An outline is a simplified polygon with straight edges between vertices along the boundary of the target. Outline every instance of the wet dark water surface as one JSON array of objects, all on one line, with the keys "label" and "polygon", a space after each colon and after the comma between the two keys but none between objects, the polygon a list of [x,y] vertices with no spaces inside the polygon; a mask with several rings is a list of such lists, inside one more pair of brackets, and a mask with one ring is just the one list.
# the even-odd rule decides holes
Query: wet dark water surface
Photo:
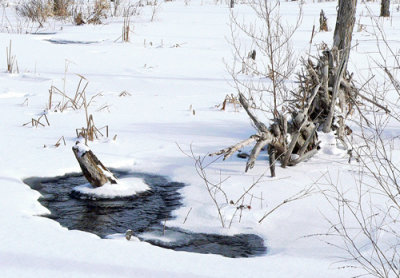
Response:
[{"label": "wet dark water surface", "polygon": [[266,250],[263,239],[258,236],[250,234],[243,234],[232,236],[228,236],[213,234],[196,233],[176,228],[163,227],[164,220],[172,218],[172,211],[178,208],[181,204],[181,196],[178,191],[185,184],[177,182],[171,182],[162,176],[149,174],[128,172],[116,170],[111,171],[119,178],[135,177],[142,178],[151,189],[138,195],[128,197],[109,199],[87,199],[72,190],[75,186],[87,183],[86,179],[80,174],[68,174],[64,176],[49,178],[29,178],[23,181],[32,188],[40,192],[42,196],[38,201],[44,206],[50,210],[51,214],[44,216],[52,219],[71,230],[80,230],[92,233],[104,238],[112,234],[125,233],[128,229],[132,230],[135,236],[142,240],[158,246],[179,251],[219,254],[228,257],[250,257],[265,254]]}]

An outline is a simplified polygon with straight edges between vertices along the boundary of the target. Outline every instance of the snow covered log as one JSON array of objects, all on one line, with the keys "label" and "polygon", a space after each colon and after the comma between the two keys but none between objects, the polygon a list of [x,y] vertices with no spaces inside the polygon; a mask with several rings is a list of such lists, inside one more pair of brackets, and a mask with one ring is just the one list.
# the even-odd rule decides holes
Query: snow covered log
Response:
[{"label": "snow covered log", "polygon": [[101,162],[88,147],[78,141],[72,149],[79,164],[81,168],[83,174],[90,184],[94,187],[100,187],[106,183],[117,184],[117,180],[114,176]]}]

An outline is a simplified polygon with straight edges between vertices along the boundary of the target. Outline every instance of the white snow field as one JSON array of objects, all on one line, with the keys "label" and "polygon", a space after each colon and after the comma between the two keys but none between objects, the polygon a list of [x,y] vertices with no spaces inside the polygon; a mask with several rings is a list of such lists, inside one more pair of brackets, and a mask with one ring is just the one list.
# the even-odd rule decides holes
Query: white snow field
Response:
[{"label": "white snow field", "polygon": [[[336,147],[332,135],[319,135],[324,144],[319,153],[310,160],[295,167],[277,168],[277,178],[271,178],[268,172],[245,199],[244,205],[251,205],[251,209],[244,209],[240,222],[237,214],[229,227],[222,228],[215,206],[195,169],[193,160],[180,151],[190,152],[190,145],[196,155],[205,155],[247,138],[255,132],[246,114],[230,105],[225,112],[216,106],[222,103],[226,95],[236,94],[225,66],[232,63],[229,23],[230,10],[227,4],[209,0],[176,1],[162,2],[152,22],[150,6],[143,7],[140,15],[130,18],[133,31],[129,44],[120,42],[123,17],[110,17],[101,25],[76,26],[69,22],[51,20],[35,33],[18,32],[18,27],[25,28],[14,15],[12,3],[4,9],[0,37],[0,261],[0,277],[228,277],[320,277],[329,278],[350,277],[359,273],[355,268],[341,268],[338,263],[346,253],[324,243],[316,234],[327,232],[330,226],[325,219],[335,214],[320,193],[282,207],[262,222],[257,222],[268,210],[300,190],[317,182],[323,187],[327,173],[334,180],[341,179],[344,189],[354,186],[352,166],[347,163],[346,152]],[[27,177],[52,177],[81,171],[71,149],[76,141],[76,129],[86,125],[85,110],[46,111],[49,124],[42,118],[44,126],[32,127],[31,120],[39,118],[49,104],[49,90],[52,85],[74,96],[80,78],[77,74],[84,76],[89,83],[86,90],[88,99],[101,92],[87,108],[97,127],[109,126],[109,137],[89,142],[90,148],[107,167],[164,175],[170,179],[188,184],[181,191],[183,205],[166,224],[197,232],[228,234],[253,233],[262,237],[268,250],[264,256],[232,259],[216,255],[172,251],[135,240],[127,241],[123,236],[112,236],[108,239],[101,239],[93,234],[64,228],[54,221],[39,215],[49,213],[38,201],[40,194],[22,182]],[[244,173],[246,160],[234,156],[226,161],[219,160],[207,169],[210,179],[217,180],[231,176],[222,186],[229,200],[237,200],[252,183],[269,168],[264,154],[249,173]],[[331,44],[336,16],[336,2],[305,1],[302,25],[294,37],[295,50],[304,56],[308,49],[313,24],[318,25],[319,12],[323,8],[328,18],[329,32],[316,34],[313,43],[325,42]],[[364,4],[359,3],[357,17],[367,27],[358,33],[356,25],[353,41],[357,46],[351,52],[349,70],[366,70],[368,65],[367,53],[376,51],[375,37],[369,32],[371,25]],[[393,39],[393,47],[398,50],[400,33],[400,14],[393,3],[392,17],[384,22],[388,37]],[[10,41],[18,64],[19,73],[7,74],[5,50]],[[281,14],[290,23],[296,16],[298,3],[281,1]],[[222,205],[222,214],[228,227],[236,206]],[[370,10],[379,13],[379,3],[371,3]],[[399,134],[400,126],[393,126],[390,132]],[[237,4],[235,9],[246,11],[246,5]],[[66,142],[56,147],[56,143],[63,135]],[[53,104],[62,98],[54,94]]]}]

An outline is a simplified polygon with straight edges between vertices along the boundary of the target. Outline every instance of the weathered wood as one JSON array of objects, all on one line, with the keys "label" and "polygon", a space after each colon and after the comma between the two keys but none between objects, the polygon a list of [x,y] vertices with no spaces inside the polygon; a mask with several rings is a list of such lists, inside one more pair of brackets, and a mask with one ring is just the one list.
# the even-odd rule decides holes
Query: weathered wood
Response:
[{"label": "weathered wood", "polygon": [[235,153],[235,152],[252,143],[256,141],[260,137],[257,135],[252,135],[247,139],[240,142],[234,145],[227,148],[221,150],[215,153],[210,154],[210,156],[219,155],[224,154],[224,160],[225,160]]},{"label": "weathered wood", "polygon": [[329,112],[326,118],[323,129],[324,132],[327,133],[331,131],[331,127],[334,114],[336,105],[336,100],[338,96],[339,86],[340,88],[340,82],[342,78],[347,62],[344,56],[342,56],[341,59],[340,64],[335,75],[335,81],[332,94]]},{"label": "weathered wood", "polygon": [[308,115],[308,112],[315,98],[318,93],[321,86],[321,84],[317,84],[317,86],[315,87],[311,96],[307,101],[307,106],[303,109],[303,113],[306,115]]},{"label": "weathered wood", "polygon": [[298,154],[300,157],[304,154],[308,147],[317,130],[319,126],[318,122],[314,127],[312,131],[310,133],[305,142],[302,146],[300,150],[299,149]]},{"label": "weathered wood", "polygon": [[101,162],[94,154],[90,149],[78,141],[75,146],[71,147],[85,177],[93,187],[100,187],[106,183],[116,184],[117,180],[114,176]]},{"label": "weathered wood", "polygon": [[308,159],[315,155],[318,151],[318,150],[319,149],[315,148],[310,151],[306,153],[302,156],[301,156],[295,160],[290,161],[289,166],[294,166],[298,164],[303,161]]},{"label": "weathered wood", "polygon": [[336,24],[334,33],[334,37],[333,48],[337,48],[341,53],[340,58],[344,58],[345,63],[344,67],[345,71],[347,68],[347,64],[350,52],[352,37],[355,21],[356,12],[357,0],[339,0],[338,10]]},{"label": "weathered wood", "polygon": [[270,140],[266,139],[268,140],[259,140],[253,148],[247,163],[246,166],[245,172],[249,171],[248,170],[253,168],[256,160],[262,148],[264,147],[272,141]]},{"label": "weathered wood", "polygon": [[320,99],[327,104],[329,103],[329,60],[328,53],[327,53],[321,58],[322,66],[322,73],[321,71],[322,77],[322,84],[324,92],[323,97]]},{"label": "weathered wood", "polygon": [[265,125],[265,124],[258,120],[258,119],[253,113],[250,109],[247,101],[241,93],[239,93],[239,101],[252,121],[259,131],[267,134],[268,133],[269,133],[268,129]]},{"label": "weathered wood", "polygon": [[269,165],[270,169],[271,177],[275,177],[276,176],[275,172],[276,156],[276,150],[273,148],[269,148]]},{"label": "weathered wood", "polygon": [[282,163],[282,167],[284,168],[287,166],[291,156],[294,148],[296,145],[298,139],[300,135],[300,131],[296,131],[292,136],[292,139],[284,156]]}]

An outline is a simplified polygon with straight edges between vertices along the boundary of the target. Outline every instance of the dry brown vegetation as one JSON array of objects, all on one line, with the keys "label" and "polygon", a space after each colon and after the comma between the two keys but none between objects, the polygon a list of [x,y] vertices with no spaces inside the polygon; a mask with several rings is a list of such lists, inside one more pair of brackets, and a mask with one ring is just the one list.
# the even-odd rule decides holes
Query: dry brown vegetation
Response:
[{"label": "dry brown vegetation", "polygon": [[17,62],[16,57],[16,56],[12,54],[12,42],[10,39],[9,45],[10,46],[6,48],[7,69],[7,72],[10,73],[18,73],[19,71]]},{"label": "dry brown vegetation", "polygon": [[101,24],[111,11],[111,6],[108,0],[97,0],[93,3],[77,3],[71,0],[30,0],[21,4],[17,8],[18,15],[25,17],[32,21],[38,23],[39,27],[43,27],[43,25],[50,17],[58,17],[65,18],[72,17],[73,21],[76,25],[81,25],[86,23],[93,24]]}]

